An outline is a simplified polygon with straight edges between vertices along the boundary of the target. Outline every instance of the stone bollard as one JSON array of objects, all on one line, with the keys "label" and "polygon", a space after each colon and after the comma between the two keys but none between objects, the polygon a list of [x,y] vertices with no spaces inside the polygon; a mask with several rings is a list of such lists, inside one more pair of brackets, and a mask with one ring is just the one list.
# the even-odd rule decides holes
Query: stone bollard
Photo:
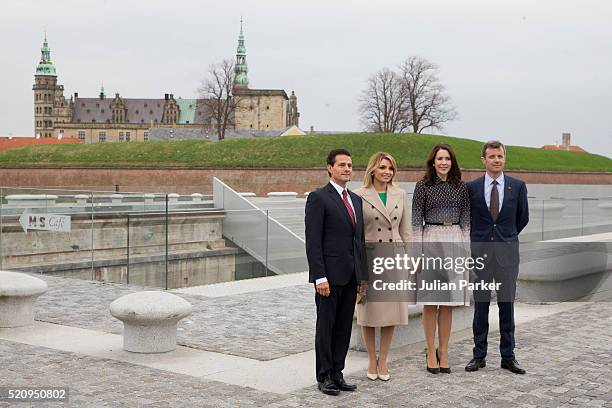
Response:
[{"label": "stone bollard", "polygon": [[39,194],[16,194],[4,196],[7,202],[7,206],[18,207],[38,208],[42,208],[51,207],[56,205],[57,195]]},{"label": "stone bollard", "polygon": [[176,193],[172,193],[168,194],[168,200],[169,204],[173,205],[178,204],[180,195]]},{"label": "stone bollard", "polygon": [[297,192],[269,192],[267,195],[268,198],[275,200],[288,200],[292,199],[297,198]]},{"label": "stone bollard", "polygon": [[111,205],[121,205],[124,197],[124,195],[120,194],[113,194],[109,196],[111,200]]},{"label": "stone bollard", "polygon": [[190,303],[178,296],[162,291],[143,291],[121,297],[112,302],[110,306],[110,314],[125,324],[123,333],[124,343],[123,349],[130,352],[141,353],[160,353],[172,351],[176,348],[176,339],[177,323],[192,312],[192,307]]},{"label": "stone bollard", "polygon": [[0,271],[0,327],[16,327],[30,325],[34,323],[34,305],[36,298],[47,291],[48,287],[45,281],[23,273],[4,271]]},{"label": "stone bollard", "polygon": [[154,194],[146,193],[148,194],[144,194],[144,204],[147,205],[153,205],[154,203],[155,196]]},{"label": "stone bollard", "polygon": [[76,198],[76,204],[78,205],[85,206],[87,205],[87,201],[90,197],[89,195],[83,194],[79,194],[74,196],[75,200]]}]

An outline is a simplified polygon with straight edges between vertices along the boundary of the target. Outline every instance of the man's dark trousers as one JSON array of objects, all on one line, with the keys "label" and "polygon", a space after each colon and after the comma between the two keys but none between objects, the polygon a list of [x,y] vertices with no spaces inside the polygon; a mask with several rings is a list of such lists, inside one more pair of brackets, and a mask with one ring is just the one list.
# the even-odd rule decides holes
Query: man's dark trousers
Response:
[{"label": "man's dark trousers", "polygon": [[[500,349],[502,360],[514,360],[515,339],[514,300],[516,289],[516,279],[518,275],[518,265],[502,266],[494,259],[482,270],[477,273],[477,280],[489,283],[493,282],[502,283],[497,294],[497,302],[499,315]],[[474,358],[485,358],[487,354],[489,323],[489,313],[491,294],[491,290],[479,290],[474,292],[474,301],[475,299],[473,325],[474,345],[473,354]]]},{"label": "man's dark trousers", "polygon": [[345,360],[349,346],[356,299],[356,281],[354,277],[349,284],[341,286],[331,286],[330,296],[326,297],[315,293],[315,302],[317,309],[316,336],[315,336],[316,370],[317,381],[323,382],[327,373],[331,373],[332,379],[340,374],[344,368]]}]

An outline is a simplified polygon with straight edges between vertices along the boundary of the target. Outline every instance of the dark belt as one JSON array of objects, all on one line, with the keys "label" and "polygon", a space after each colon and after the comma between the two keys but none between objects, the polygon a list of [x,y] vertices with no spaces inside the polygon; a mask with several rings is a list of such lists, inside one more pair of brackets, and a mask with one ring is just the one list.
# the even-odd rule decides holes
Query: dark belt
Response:
[{"label": "dark belt", "polygon": [[434,225],[445,226],[460,225],[460,223],[456,222],[457,223],[451,222],[425,222],[425,225]]}]

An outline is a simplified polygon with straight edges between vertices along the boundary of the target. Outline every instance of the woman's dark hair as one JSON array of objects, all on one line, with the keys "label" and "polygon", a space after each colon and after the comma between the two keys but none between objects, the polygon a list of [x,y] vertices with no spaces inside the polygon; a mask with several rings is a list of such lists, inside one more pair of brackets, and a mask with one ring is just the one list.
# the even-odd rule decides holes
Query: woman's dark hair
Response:
[{"label": "woman's dark hair", "polygon": [[423,179],[426,185],[431,185],[435,184],[437,174],[434,166],[435,158],[439,150],[445,150],[449,153],[451,161],[451,167],[447,177],[447,181],[453,184],[459,184],[461,181],[461,173],[456,156],[451,146],[442,142],[433,147],[427,159],[425,173]]}]

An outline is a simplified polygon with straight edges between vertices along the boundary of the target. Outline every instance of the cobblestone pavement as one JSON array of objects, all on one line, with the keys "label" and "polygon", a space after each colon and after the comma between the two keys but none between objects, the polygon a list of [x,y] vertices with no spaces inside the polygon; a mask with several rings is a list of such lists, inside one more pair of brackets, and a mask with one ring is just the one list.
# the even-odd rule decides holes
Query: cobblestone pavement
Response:
[{"label": "cobblestone pavement", "polygon": [[[195,295],[177,294],[191,303],[193,307],[193,313],[179,323],[177,340],[179,344],[203,350],[229,354],[261,360],[268,360],[310,350],[314,343],[315,311],[313,285],[306,284],[298,286],[213,298]],[[123,325],[111,316],[109,310],[110,303],[121,296],[144,289],[120,284],[109,284],[82,280],[36,275],[48,283],[49,291],[37,300],[36,320],[89,329],[121,334]]]},{"label": "cobblestone pavement", "polygon": [[[359,391],[354,393],[346,392],[337,397],[324,396],[313,386],[287,394],[274,394],[113,361],[0,340],[0,386],[51,385],[70,387],[71,405],[92,407],[105,406],[181,407],[185,406],[246,407],[262,406],[271,407],[329,406],[358,407],[398,406],[415,407],[612,407],[612,303],[591,303],[565,312],[534,320],[517,327],[517,357],[528,373],[522,377],[500,369],[497,351],[500,336],[491,334],[488,367],[475,373],[467,373],[462,369],[471,356],[471,340],[454,343],[450,348],[452,375],[431,375],[424,371],[424,354],[416,353],[390,363],[392,378],[388,383],[365,380],[365,372],[348,376],[347,381],[358,383]],[[276,343],[283,343],[285,339],[278,336]],[[278,373],[286,377],[291,372]]]}]

